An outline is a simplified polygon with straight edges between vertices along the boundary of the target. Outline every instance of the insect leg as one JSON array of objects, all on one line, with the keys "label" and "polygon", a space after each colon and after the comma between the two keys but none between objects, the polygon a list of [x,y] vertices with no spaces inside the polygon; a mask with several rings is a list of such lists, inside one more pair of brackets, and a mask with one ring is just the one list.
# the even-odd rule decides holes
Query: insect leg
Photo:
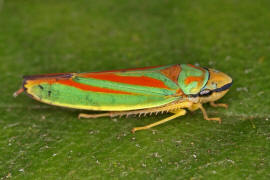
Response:
[{"label": "insect leg", "polygon": [[79,120],[81,118],[97,118],[102,117],[111,116],[111,113],[109,112],[107,113],[93,114],[88,114],[80,113],[78,116]]},{"label": "insect leg", "polygon": [[228,105],[226,104],[221,103],[217,104],[214,103],[216,102],[210,102],[210,105],[213,107],[223,107],[227,109],[228,107]]},{"label": "insect leg", "polygon": [[93,114],[88,114],[80,113],[78,116],[79,120],[81,118],[92,118],[107,117],[107,116],[110,117],[121,116],[119,117],[126,116],[139,114],[140,117],[142,114],[147,115],[145,114],[149,112],[146,110],[132,110],[134,111],[130,110],[132,111],[114,111],[105,113]]},{"label": "insect leg", "polygon": [[146,126],[140,127],[136,127],[132,129],[132,133],[135,133],[135,131],[148,129],[155,126],[162,124],[176,118],[180,116],[182,116],[186,114],[186,110],[182,109],[178,109],[180,110],[174,111],[175,114],[169,117],[154,123],[150,124]]},{"label": "insect leg", "polygon": [[80,113],[78,116],[79,120],[81,118],[92,118],[107,117],[107,116],[110,117],[120,116],[120,117],[124,116],[135,115],[139,114],[139,118],[142,114],[146,115],[146,113],[152,112],[150,108],[149,110],[138,110],[122,111],[113,111],[105,113],[93,114],[88,114]]},{"label": "insect leg", "polygon": [[178,109],[190,107],[193,103],[189,102],[181,102],[179,103],[171,104],[167,106],[165,106],[153,108],[139,110],[121,111],[114,111],[105,113],[93,114],[88,114],[80,113],[78,116],[78,118],[96,118],[109,116],[110,117],[120,116],[139,115],[139,116],[153,113],[168,112],[168,111],[172,112],[172,110],[173,110],[177,111]]},{"label": "insect leg", "polygon": [[15,97],[16,97],[23,92],[24,92],[24,88],[21,88],[12,95]]},{"label": "insect leg", "polygon": [[209,118],[206,111],[202,105],[201,103],[196,103],[198,104],[193,104],[192,107],[189,108],[189,110],[194,111],[198,109],[200,109],[202,112],[205,120],[209,120],[218,121],[220,124],[221,122],[221,118],[217,117],[213,118]]}]

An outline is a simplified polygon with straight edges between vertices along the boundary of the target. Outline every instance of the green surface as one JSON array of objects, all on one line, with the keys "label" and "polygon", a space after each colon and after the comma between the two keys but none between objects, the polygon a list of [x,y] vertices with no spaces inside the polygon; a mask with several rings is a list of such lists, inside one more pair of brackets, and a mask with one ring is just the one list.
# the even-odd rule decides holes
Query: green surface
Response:
[{"label": "green surface", "polygon": [[[213,0],[191,1],[148,0],[128,1],[124,0],[114,1],[86,1],[82,0],[70,1],[13,0],[1,2],[0,19],[0,142],[0,179],[10,178],[19,179],[84,179],[108,178],[169,179],[270,179],[270,77],[269,73],[270,43],[270,0],[260,1],[249,0],[243,1],[231,0],[217,1]],[[131,134],[131,128],[148,124],[168,116],[164,115],[139,118],[121,118],[77,119],[77,114],[81,111],[53,107],[34,101],[24,94],[15,99],[11,94],[20,87],[22,75],[61,72],[84,72],[171,64],[175,63],[191,63],[218,69],[232,76],[235,81],[231,90],[221,101],[231,105],[228,110],[205,106],[210,116],[219,116],[223,118],[222,124],[203,120],[201,112],[189,113],[185,116],[149,130]]]}]

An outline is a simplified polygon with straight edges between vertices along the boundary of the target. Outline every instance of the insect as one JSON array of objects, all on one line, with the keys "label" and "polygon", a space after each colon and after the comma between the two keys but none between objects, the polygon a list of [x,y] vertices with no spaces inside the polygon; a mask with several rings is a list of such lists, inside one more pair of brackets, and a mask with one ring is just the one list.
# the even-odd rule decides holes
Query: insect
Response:
[{"label": "insect", "polygon": [[108,116],[110,117],[121,116],[155,114],[166,112],[173,113],[171,116],[146,126],[133,128],[131,132],[150,128],[166,122],[186,114],[187,110],[194,111],[199,109],[203,112],[204,119],[222,122],[220,117],[209,118],[202,104],[207,103],[214,107],[222,107],[227,108],[228,104],[217,104],[214,102],[223,97],[228,91],[232,84],[232,78],[221,72],[215,70],[187,64],[177,64],[175,65],[161,66],[111,71],[83,73],[65,73],[24,76],[23,84],[21,89],[14,93],[15,97],[21,93],[24,92],[32,98],[41,102],[53,105],[71,108],[88,110],[103,111],[108,112],[96,114],[88,114],[80,113],[78,118],[95,118]]}]

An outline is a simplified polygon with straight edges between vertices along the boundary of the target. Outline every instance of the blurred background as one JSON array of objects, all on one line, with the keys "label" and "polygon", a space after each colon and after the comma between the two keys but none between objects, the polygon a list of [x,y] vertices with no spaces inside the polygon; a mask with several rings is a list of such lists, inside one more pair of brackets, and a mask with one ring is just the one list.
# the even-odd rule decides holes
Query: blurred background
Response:
[{"label": "blurred background", "polygon": [[[270,112],[270,77],[269,73],[270,63],[270,2],[266,0],[253,1],[225,0],[178,1],[174,0],[140,0],[134,1],[116,0],[106,1],[79,0],[73,1],[69,0],[47,1],[38,0],[12,1],[0,0],[0,145],[0,179],[12,178],[19,179],[55,179],[60,177],[64,179],[113,178],[125,177],[143,179],[147,178],[196,179],[269,179],[270,173]],[[217,69],[230,75],[235,80],[232,89],[221,101],[230,105],[229,109],[218,109],[205,106],[210,116],[220,116],[223,120],[222,125],[203,120],[201,112],[197,111],[147,131],[142,131],[135,134],[130,133],[131,128],[148,124],[169,116],[163,115],[140,118],[136,117],[122,118],[77,119],[78,110],[63,109],[35,102],[24,94],[15,99],[11,96],[21,85],[23,75],[64,72],[85,72],[174,64],[180,64],[189,63]]]}]

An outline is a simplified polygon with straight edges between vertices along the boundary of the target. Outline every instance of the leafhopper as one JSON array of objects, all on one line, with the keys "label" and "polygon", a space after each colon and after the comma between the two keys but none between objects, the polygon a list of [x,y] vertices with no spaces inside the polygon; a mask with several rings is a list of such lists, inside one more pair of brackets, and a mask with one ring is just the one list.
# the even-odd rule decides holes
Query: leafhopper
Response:
[{"label": "leafhopper", "polygon": [[110,71],[83,73],[65,73],[24,76],[22,88],[15,92],[14,97],[24,92],[32,98],[38,101],[52,105],[77,109],[100,111],[106,111],[105,113],[95,114],[88,114],[80,113],[78,118],[95,118],[108,116],[110,117],[121,116],[155,114],[166,112],[173,114],[171,116],[146,126],[133,128],[131,132],[150,128],[166,122],[186,114],[187,110],[194,111],[199,109],[203,112],[204,119],[222,122],[220,117],[209,118],[202,104],[207,103],[214,107],[222,107],[227,108],[228,104],[216,104],[215,102],[227,93],[232,84],[232,79],[226,74],[213,69],[205,68],[188,64],[175,64],[177,65],[160,66],[131,69],[126,69]]}]

